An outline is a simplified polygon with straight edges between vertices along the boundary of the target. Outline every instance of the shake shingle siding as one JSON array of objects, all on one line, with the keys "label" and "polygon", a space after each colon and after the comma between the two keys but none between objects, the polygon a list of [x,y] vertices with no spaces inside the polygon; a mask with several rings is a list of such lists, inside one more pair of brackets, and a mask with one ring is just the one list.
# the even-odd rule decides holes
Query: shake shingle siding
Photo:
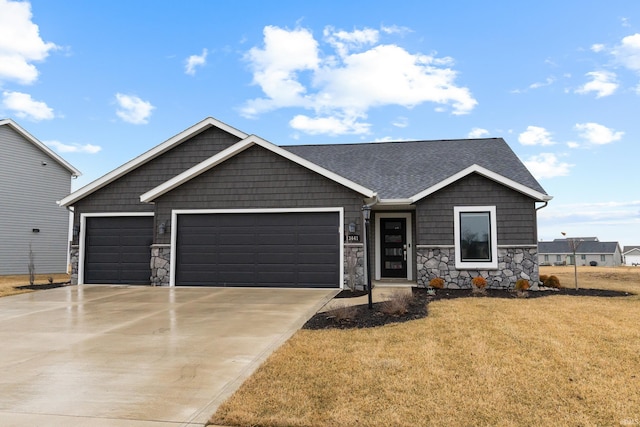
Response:
[{"label": "shake shingle siding", "polygon": [[[254,146],[160,197],[155,200],[158,220],[163,221],[170,218],[172,209],[255,209],[344,207],[345,223],[355,222],[360,231],[362,196],[324,177],[258,146]],[[158,243],[168,243],[168,236],[164,235],[164,241]]]},{"label": "shake shingle siding", "polygon": [[237,142],[239,138],[221,130],[215,127],[211,127],[170,150],[155,158],[79,201],[75,205],[75,219],[77,224],[82,213],[101,212],[154,212],[154,205],[140,202],[140,195],[189,168],[225,149]]},{"label": "shake shingle siding", "polygon": [[416,213],[418,245],[453,245],[454,213],[454,206],[496,206],[498,237],[498,245],[535,245],[537,239],[535,207],[534,200],[524,195],[476,174],[472,174],[423,199],[416,204]]},{"label": "shake shingle siding", "polygon": [[[70,172],[9,126],[0,126],[0,274],[27,274],[28,259],[30,243],[35,257],[34,265],[37,273],[64,273],[67,269],[67,255],[69,212],[56,204],[56,200],[60,200],[69,193],[71,182]],[[39,229],[37,233],[32,229]]]}]

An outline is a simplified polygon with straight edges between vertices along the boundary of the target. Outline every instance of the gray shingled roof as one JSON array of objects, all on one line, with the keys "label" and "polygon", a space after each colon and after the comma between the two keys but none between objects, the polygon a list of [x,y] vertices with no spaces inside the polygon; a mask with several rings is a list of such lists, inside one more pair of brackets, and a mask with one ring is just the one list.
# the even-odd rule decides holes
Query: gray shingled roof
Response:
[{"label": "gray shingled roof", "polygon": [[623,253],[626,253],[632,250],[636,249],[640,250],[640,245],[634,245],[632,246],[624,246],[623,251]]},{"label": "gray shingled roof", "polygon": [[378,193],[380,199],[407,199],[433,186],[472,165],[476,164],[536,191],[547,194],[502,138],[443,140],[373,143],[319,145],[281,146],[282,148]]},{"label": "gray shingled roof", "polygon": [[[613,254],[618,246],[618,242],[583,241],[577,249],[575,253],[582,254]],[[568,254],[573,253],[566,240],[554,240],[556,241],[544,242],[538,242],[538,254]]]}]

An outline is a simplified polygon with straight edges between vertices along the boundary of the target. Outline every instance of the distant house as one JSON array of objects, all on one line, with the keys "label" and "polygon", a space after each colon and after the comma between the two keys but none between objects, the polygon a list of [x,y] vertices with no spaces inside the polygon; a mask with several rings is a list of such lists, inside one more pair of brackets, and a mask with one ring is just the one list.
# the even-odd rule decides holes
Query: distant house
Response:
[{"label": "distant house", "polygon": [[80,175],[79,171],[26,131],[11,119],[2,119],[0,123],[0,213],[0,275],[28,273],[29,257],[30,248],[34,256],[34,265],[36,273],[59,273],[67,271],[70,215],[68,210],[57,205],[56,201],[60,200],[69,193],[71,186],[71,179]]},{"label": "distant house", "polygon": [[[345,282],[363,286],[365,258],[368,253],[373,279],[426,285],[434,277],[442,277],[448,287],[471,287],[471,278],[482,274],[493,288],[512,288],[518,279],[538,280],[536,208],[551,199],[502,138],[346,144],[278,146],[209,117],[61,200],[61,205],[74,208],[76,230],[72,247],[73,281],[82,284],[119,283],[182,286],[327,287],[342,288]],[[369,249],[363,244],[370,234]]]},{"label": "distant house", "polygon": [[[597,237],[587,237],[581,238],[574,238],[581,242],[576,250],[577,264],[582,266],[594,264],[600,266],[618,266],[622,264],[622,252],[618,242],[600,242]],[[570,247],[568,239],[555,239],[554,241],[538,243],[538,255],[540,265],[574,265],[573,252]]]},{"label": "distant house", "polygon": [[640,246],[624,246],[623,253],[624,261],[625,265],[636,266],[640,266]]}]

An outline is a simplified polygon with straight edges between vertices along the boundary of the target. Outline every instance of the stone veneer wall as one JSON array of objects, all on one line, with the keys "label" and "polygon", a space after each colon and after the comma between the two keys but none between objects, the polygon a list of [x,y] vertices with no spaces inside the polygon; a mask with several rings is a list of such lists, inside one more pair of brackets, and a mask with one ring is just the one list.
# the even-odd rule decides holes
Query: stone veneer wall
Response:
[{"label": "stone veneer wall", "polygon": [[151,276],[150,281],[152,286],[168,286],[170,281],[170,266],[171,248],[169,244],[153,244],[151,247],[151,261],[150,259]]},{"label": "stone veneer wall", "polygon": [[468,289],[472,288],[471,279],[480,275],[487,280],[487,289],[513,289],[517,280],[522,278],[530,281],[533,288],[537,285],[539,278],[537,246],[524,247],[520,246],[514,247],[498,246],[498,270],[458,270],[455,266],[455,247],[417,247],[417,270],[418,276],[417,281],[419,286],[428,286],[430,280],[436,277],[442,278],[445,282],[445,287],[452,289]]},{"label": "stone veneer wall", "polygon": [[78,277],[79,255],[79,245],[71,245],[70,250],[71,275],[70,279],[71,285],[78,285]]},{"label": "stone veneer wall", "polygon": [[365,269],[364,246],[363,244],[344,244],[344,274],[343,281],[345,289],[350,289],[352,285],[357,289],[365,289]]},{"label": "stone veneer wall", "polygon": [[[365,289],[364,247],[362,244],[344,244],[344,275],[343,279],[345,288],[349,288],[350,281],[352,279],[356,289]],[[171,247],[167,244],[155,244],[151,246],[151,258],[150,262],[151,272],[151,276],[150,281],[153,286],[169,286]]]}]

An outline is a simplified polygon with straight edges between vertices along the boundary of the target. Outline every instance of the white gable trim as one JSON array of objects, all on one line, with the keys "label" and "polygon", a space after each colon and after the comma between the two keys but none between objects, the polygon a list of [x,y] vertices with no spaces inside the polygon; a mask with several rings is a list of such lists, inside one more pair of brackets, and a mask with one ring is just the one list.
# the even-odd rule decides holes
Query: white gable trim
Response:
[{"label": "white gable trim", "polygon": [[50,157],[70,172],[72,176],[77,177],[81,176],[82,173],[44,144],[24,129],[11,119],[0,120],[0,126],[7,125],[17,132],[23,137],[33,144],[39,149],[46,153]]},{"label": "white gable trim", "polygon": [[213,118],[209,117],[192,126],[155,147],[96,180],[64,198],[58,203],[62,206],[69,206],[81,199],[133,170],[152,159],[168,151],[177,145],[211,127],[216,127],[239,138],[243,139],[247,138],[247,134]]},{"label": "white gable trim", "polygon": [[640,248],[633,248],[623,253],[624,256],[629,255],[634,253],[634,252],[640,255]]},{"label": "white gable trim", "polygon": [[141,202],[151,202],[158,197],[174,189],[225,161],[231,158],[252,146],[257,145],[338,183],[367,197],[374,197],[376,193],[373,191],[300,157],[269,142],[255,135],[250,136],[204,161],[145,193],[140,196]]},{"label": "white gable trim", "polygon": [[530,188],[476,164],[474,164],[459,172],[411,197],[411,203],[414,203],[431,194],[473,173],[477,173],[485,177],[501,184],[535,199],[539,201],[549,201],[553,197]]}]

